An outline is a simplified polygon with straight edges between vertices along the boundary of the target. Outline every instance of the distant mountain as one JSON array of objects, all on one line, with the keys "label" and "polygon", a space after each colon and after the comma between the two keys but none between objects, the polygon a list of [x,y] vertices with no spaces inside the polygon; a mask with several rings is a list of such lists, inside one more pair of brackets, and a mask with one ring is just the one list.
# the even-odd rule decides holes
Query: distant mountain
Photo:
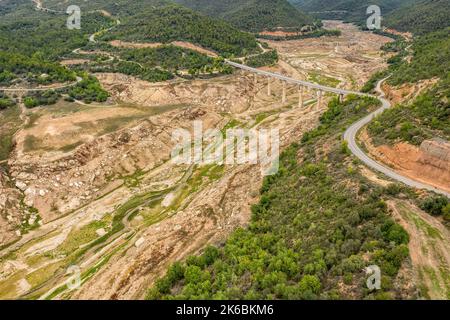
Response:
[{"label": "distant mountain", "polygon": [[349,22],[354,22],[362,25],[366,20],[367,16],[366,11],[368,6],[372,5],[376,5],[380,6],[382,15],[384,17],[394,10],[404,7],[407,7],[421,0],[290,0],[288,1],[296,7],[321,19],[342,19]]},{"label": "distant mountain", "polygon": [[395,10],[388,15],[384,23],[388,26],[400,31],[409,31],[415,34],[422,34],[443,29],[450,26],[450,0],[425,0],[414,5]]},{"label": "distant mountain", "polygon": [[259,32],[265,30],[272,30],[279,27],[286,28],[293,28],[297,29],[303,26],[312,24],[314,22],[312,18],[295,8],[286,0],[174,0],[178,3],[185,6],[210,16],[221,18],[229,22],[240,29],[255,32]]}]

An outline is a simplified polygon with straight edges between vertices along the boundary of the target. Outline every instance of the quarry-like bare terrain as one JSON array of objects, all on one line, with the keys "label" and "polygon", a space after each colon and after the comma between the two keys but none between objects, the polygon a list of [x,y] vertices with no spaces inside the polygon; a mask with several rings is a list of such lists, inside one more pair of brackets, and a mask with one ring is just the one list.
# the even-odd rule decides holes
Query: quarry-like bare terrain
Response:
[{"label": "quarry-like bare terrain", "polygon": [[[170,263],[200,250],[210,243],[220,243],[234,230],[249,223],[250,206],[258,200],[262,177],[259,165],[177,165],[169,160],[175,142],[171,139],[174,129],[182,128],[192,131],[193,120],[202,120],[204,129],[213,128],[222,129],[228,125],[245,128],[279,128],[282,148],[299,139],[304,132],[314,127],[325,108],[329,95],[318,106],[314,92],[307,92],[305,107],[299,108],[297,87],[288,87],[286,103],[281,103],[281,83],[272,82],[272,94],[267,96],[267,79],[262,79],[237,71],[232,75],[203,80],[177,80],[153,84],[120,74],[96,74],[104,88],[112,94],[112,100],[106,105],[88,105],[62,101],[53,107],[38,108],[26,114],[27,121],[15,135],[14,150],[7,162],[9,173],[0,172],[0,190],[5,199],[0,198],[0,298],[115,299],[142,298],[146,290],[158,276],[162,275]],[[292,41],[267,42],[279,51],[281,58],[279,64],[269,69],[297,78],[355,90],[368,79],[373,72],[385,68],[379,48],[390,39],[361,32],[356,27],[336,22],[326,22],[326,27],[342,29],[342,36]],[[77,265],[81,270],[81,288],[71,291],[65,285],[69,265]]]}]

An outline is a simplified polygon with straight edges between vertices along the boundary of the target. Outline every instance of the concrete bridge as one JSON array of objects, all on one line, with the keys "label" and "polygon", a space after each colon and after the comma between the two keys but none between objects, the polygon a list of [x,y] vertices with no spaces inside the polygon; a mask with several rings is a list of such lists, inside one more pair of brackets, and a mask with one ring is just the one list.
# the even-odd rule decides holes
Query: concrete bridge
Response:
[{"label": "concrete bridge", "polygon": [[437,187],[411,179],[396,172],[392,169],[376,161],[368,156],[358,145],[356,141],[357,133],[375,117],[380,114],[385,110],[391,107],[391,103],[384,97],[384,93],[381,88],[381,85],[387,78],[380,80],[377,85],[376,90],[379,94],[379,97],[372,95],[359,92],[329,87],[305,81],[295,79],[279,74],[261,70],[227,60],[224,62],[232,66],[255,74],[255,83],[257,74],[268,78],[268,93],[270,96],[270,79],[274,78],[283,81],[283,88],[282,101],[286,102],[286,83],[294,84],[299,86],[299,105],[303,107],[303,88],[309,88],[317,91],[318,95],[318,104],[320,105],[323,92],[328,92],[338,94],[341,100],[346,94],[352,94],[360,96],[369,96],[381,100],[382,106],[350,126],[345,132],[343,138],[348,144],[350,151],[364,163],[373,169],[382,173],[388,177],[414,188],[429,190],[446,196],[450,199],[450,193],[445,190],[437,188]]},{"label": "concrete bridge", "polygon": [[262,70],[248,66],[228,60],[225,60],[225,63],[229,64],[229,65],[255,74],[255,84],[257,81],[257,76],[259,75],[267,78],[267,89],[268,95],[271,95],[271,79],[276,79],[281,80],[283,85],[282,90],[282,102],[286,102],[286,84],[292,84],[298,86],[299,94],[299,106],[302,107],[304,103],[303,94],[305,88],[311,90],[315,90],[317,93],[317,102],[319,106],[322,101],[323,92],[327,92],[335,94],[339,96],[340,101],[342,101],[345,95],[351,94],[360,95],[367,95],[367,94],[356,91],[342,89],[330,87],[306,81],[296,79],[276,73]]}]

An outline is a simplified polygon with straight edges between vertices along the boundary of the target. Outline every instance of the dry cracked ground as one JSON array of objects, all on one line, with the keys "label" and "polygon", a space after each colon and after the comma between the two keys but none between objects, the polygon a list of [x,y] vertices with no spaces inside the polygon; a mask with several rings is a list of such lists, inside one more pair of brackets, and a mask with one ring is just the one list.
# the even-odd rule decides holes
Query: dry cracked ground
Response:
[{"label": "dry cracked ground", "polygon": [[[163,274],[170,263],[202,250],[208,244],[220,244],[234,230],[247,224],[250,217],[250,206],[258,200],[262,177],[259,165],[178,165],[170,161],[174,144],[172,134],[175,129],[184,128],[192,133],[194,120],[202,121],[204,130],[211,128],[276,128],[280,130],[281,148],[299,139],[304,132],[313,128],[324,110],[329,96],[318,107],[314,92],[307,92],[305,107],[299,109],[296,87],[288,87],[287,102],[281,103],[281,83],[272,83],[272,93],[268,97],[265,79],[254,79],[253,75],[237,72],[232,75],[205,80],[178,80],[153,84],[120,74],[96,74],[102,84],[113,96],[106,105],[84,105],[78,102],[62,101],[53,106],[21,112],[23,121],[14,135],[14,149],[0,173],[0,298],[83,299],[140,299],[155,279]],[[280,52],[281,59],[278,65],[269,69],[297,78],[345,88],[357,88],[369,78],[370,74],[385,67],[380,48],[389,38],[360,32],[354,26],[328,21],[327,26],[343,30],[342,36],[284,42],[268,42]],[[66,284],[71,275],[67,270],[75,264],[81,272],[81,287],[71,291]],[[11,126],[11,120],[3,124]]]}]

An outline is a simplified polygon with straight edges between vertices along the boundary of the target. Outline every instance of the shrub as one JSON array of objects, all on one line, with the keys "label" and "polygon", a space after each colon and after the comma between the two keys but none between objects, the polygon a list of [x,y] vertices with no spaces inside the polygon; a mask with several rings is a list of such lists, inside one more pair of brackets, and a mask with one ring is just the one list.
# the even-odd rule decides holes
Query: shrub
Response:
[{"label": "shrub", "polygon": [[429,197],[422,201],[421,205],[420,203],[420,208],[425,211],[435,216],[442,215],[443,213],[444,208],[449,204],[448,199],[444,196],[437,196],[433,197]]}]

